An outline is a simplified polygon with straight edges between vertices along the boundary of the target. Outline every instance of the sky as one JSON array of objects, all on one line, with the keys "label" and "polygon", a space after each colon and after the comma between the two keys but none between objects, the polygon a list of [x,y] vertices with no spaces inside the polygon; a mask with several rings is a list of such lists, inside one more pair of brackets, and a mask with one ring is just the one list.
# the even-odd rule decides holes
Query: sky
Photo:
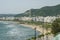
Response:
[{"label": "sky", "polygon": [[15,14],[24,13],[25,11],[33,8],[34,9],[38,9],[45,6],[52,6],[60,4],[60,0],[0,0],[0,14]]}]

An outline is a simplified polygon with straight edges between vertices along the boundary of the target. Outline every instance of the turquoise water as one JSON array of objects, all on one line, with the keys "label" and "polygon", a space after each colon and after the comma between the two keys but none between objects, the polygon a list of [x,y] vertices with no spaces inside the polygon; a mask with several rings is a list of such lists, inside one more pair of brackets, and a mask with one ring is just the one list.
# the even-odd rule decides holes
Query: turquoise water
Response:
[{"label": "turquoise water", "polygon": [[[13,22],[9,21],[11,22],[7,21],[0,21],[0,40],[27,40],[25,39],[30,38],[34,36],[35,34],[35,30],[27,27],[22,26],[24,25],[17,24]],[[37,30],[36,34],[38,35],[39,33]]]},{"label": "turquoise water", "polygon": [[59,34],[55,36],[53,40],[60,40],[60,34]]}]

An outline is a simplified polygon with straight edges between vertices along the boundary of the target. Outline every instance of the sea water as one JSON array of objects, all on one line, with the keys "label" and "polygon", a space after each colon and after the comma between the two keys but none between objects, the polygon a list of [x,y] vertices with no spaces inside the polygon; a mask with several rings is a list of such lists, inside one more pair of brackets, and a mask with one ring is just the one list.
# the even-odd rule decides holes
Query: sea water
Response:
[{"label": "sea water", "polygon": [[[35,36],[35,30],[31,28],[27,27],[26,27],[23,25],[17,24],[13,22],[5,21],[0,21],[0,40],[26,40],[27,39]],[[37,31],[36,34],[37,35],[40,33]]]}]

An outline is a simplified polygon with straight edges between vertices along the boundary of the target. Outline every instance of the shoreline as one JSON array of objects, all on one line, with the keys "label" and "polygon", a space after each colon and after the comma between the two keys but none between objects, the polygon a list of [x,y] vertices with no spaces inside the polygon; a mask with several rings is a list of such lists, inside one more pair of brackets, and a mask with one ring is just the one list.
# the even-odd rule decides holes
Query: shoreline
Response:
[{"label": "shoreline", "polygon": [[[37,28],[36,29],[40,34],[39,35],[48,33],[47,30],[42,27],[42,25],[38,25],[32,24],[25,24],[27,23],[23,24],[19,24],[21,23],[17,21],[9,21],[14,23],[11,24],[16,24],[21,25],[25,27],[28,27],[33,29]],[[49,36],[48,34],[48,37],[49,39],[54,37],[53,36],[51,33]],[[41,39],[39,38],[37,38],[37,40]],[[46,36],[47,35],[43,36],[46,37]],[[40,38],[43,39],[43,38],[44,37]],[[44,29],[44,33],[43,31]],[[44,39],[46,39],[45,37]],[[7,20],[7,22],[8,22],[8,21]],[[49,31],[50,31],[50,30],[49,29]],[[27,39],[28,39],[28,38],[27,37]]]},{"label": "shoreline", "polygon": [[[37,28],[35,29],[41,33],[39,34],[46,34],[47,33],[46,29],[41,26],[43,25],[39,25],[29,24],[20,24],[20,22],[16,21],[10,21],[20,25],[22,25],[26,27],[28,27],[33,29]],[[50,30],[49,31],[50,33]]]},{"label": "shoreline", "polygon": [[[21,24],[21,23],[17,21],[13,21],[13,22],[23,26],[28,27],[33,29],[37,28],[35,29],[41,33],[39,34],[46,34],[47,32],[47,30],[46,29],[41,26],[43,25],[39,25],[29,24],[24,23],[26,24]],[[50,30],[49,31],[50,33]]]},{"label": "shoreline", "polygon": [[46,34],[47,33],[46,29],[42,28],[42,25],[37,25],[39,26],[35,25],[25,24],[19,24],[24,26],[27,27],[34,29],[37,28],[35,29],[41,33],[39,34]]}]

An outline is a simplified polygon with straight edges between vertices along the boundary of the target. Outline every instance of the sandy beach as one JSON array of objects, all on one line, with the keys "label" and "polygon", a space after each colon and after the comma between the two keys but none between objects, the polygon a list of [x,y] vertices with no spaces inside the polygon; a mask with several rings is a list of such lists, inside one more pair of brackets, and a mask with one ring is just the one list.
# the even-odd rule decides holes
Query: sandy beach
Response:
[{"label": "sandy beach", "polygon": [[35,29],[41,33],[39,34],[43,33],[46,34],[47,32],[45,28],[42,28],[42,25],[38,25],[37,27],[37,25],[33,25],[32,23],[32,25],[28,24],[19,24],[25,26],[25,27],[29,27],[33,29],[37,28]]},{"label": "sandy beach", "polygon": [[18,23],[16,24],[22,25],[26,27],[29,27],[33,29],[37,28],[35,29],[41,33],[39,34],[46,34],[46,33],[51,32],[50,28],[48,31],[48,32],[47,31],[46,29],[41,26],[43,25],[39,25],[29,24],[24,23],[26,24],[19,24],[21,23],[16,21],[13,23]]}]

